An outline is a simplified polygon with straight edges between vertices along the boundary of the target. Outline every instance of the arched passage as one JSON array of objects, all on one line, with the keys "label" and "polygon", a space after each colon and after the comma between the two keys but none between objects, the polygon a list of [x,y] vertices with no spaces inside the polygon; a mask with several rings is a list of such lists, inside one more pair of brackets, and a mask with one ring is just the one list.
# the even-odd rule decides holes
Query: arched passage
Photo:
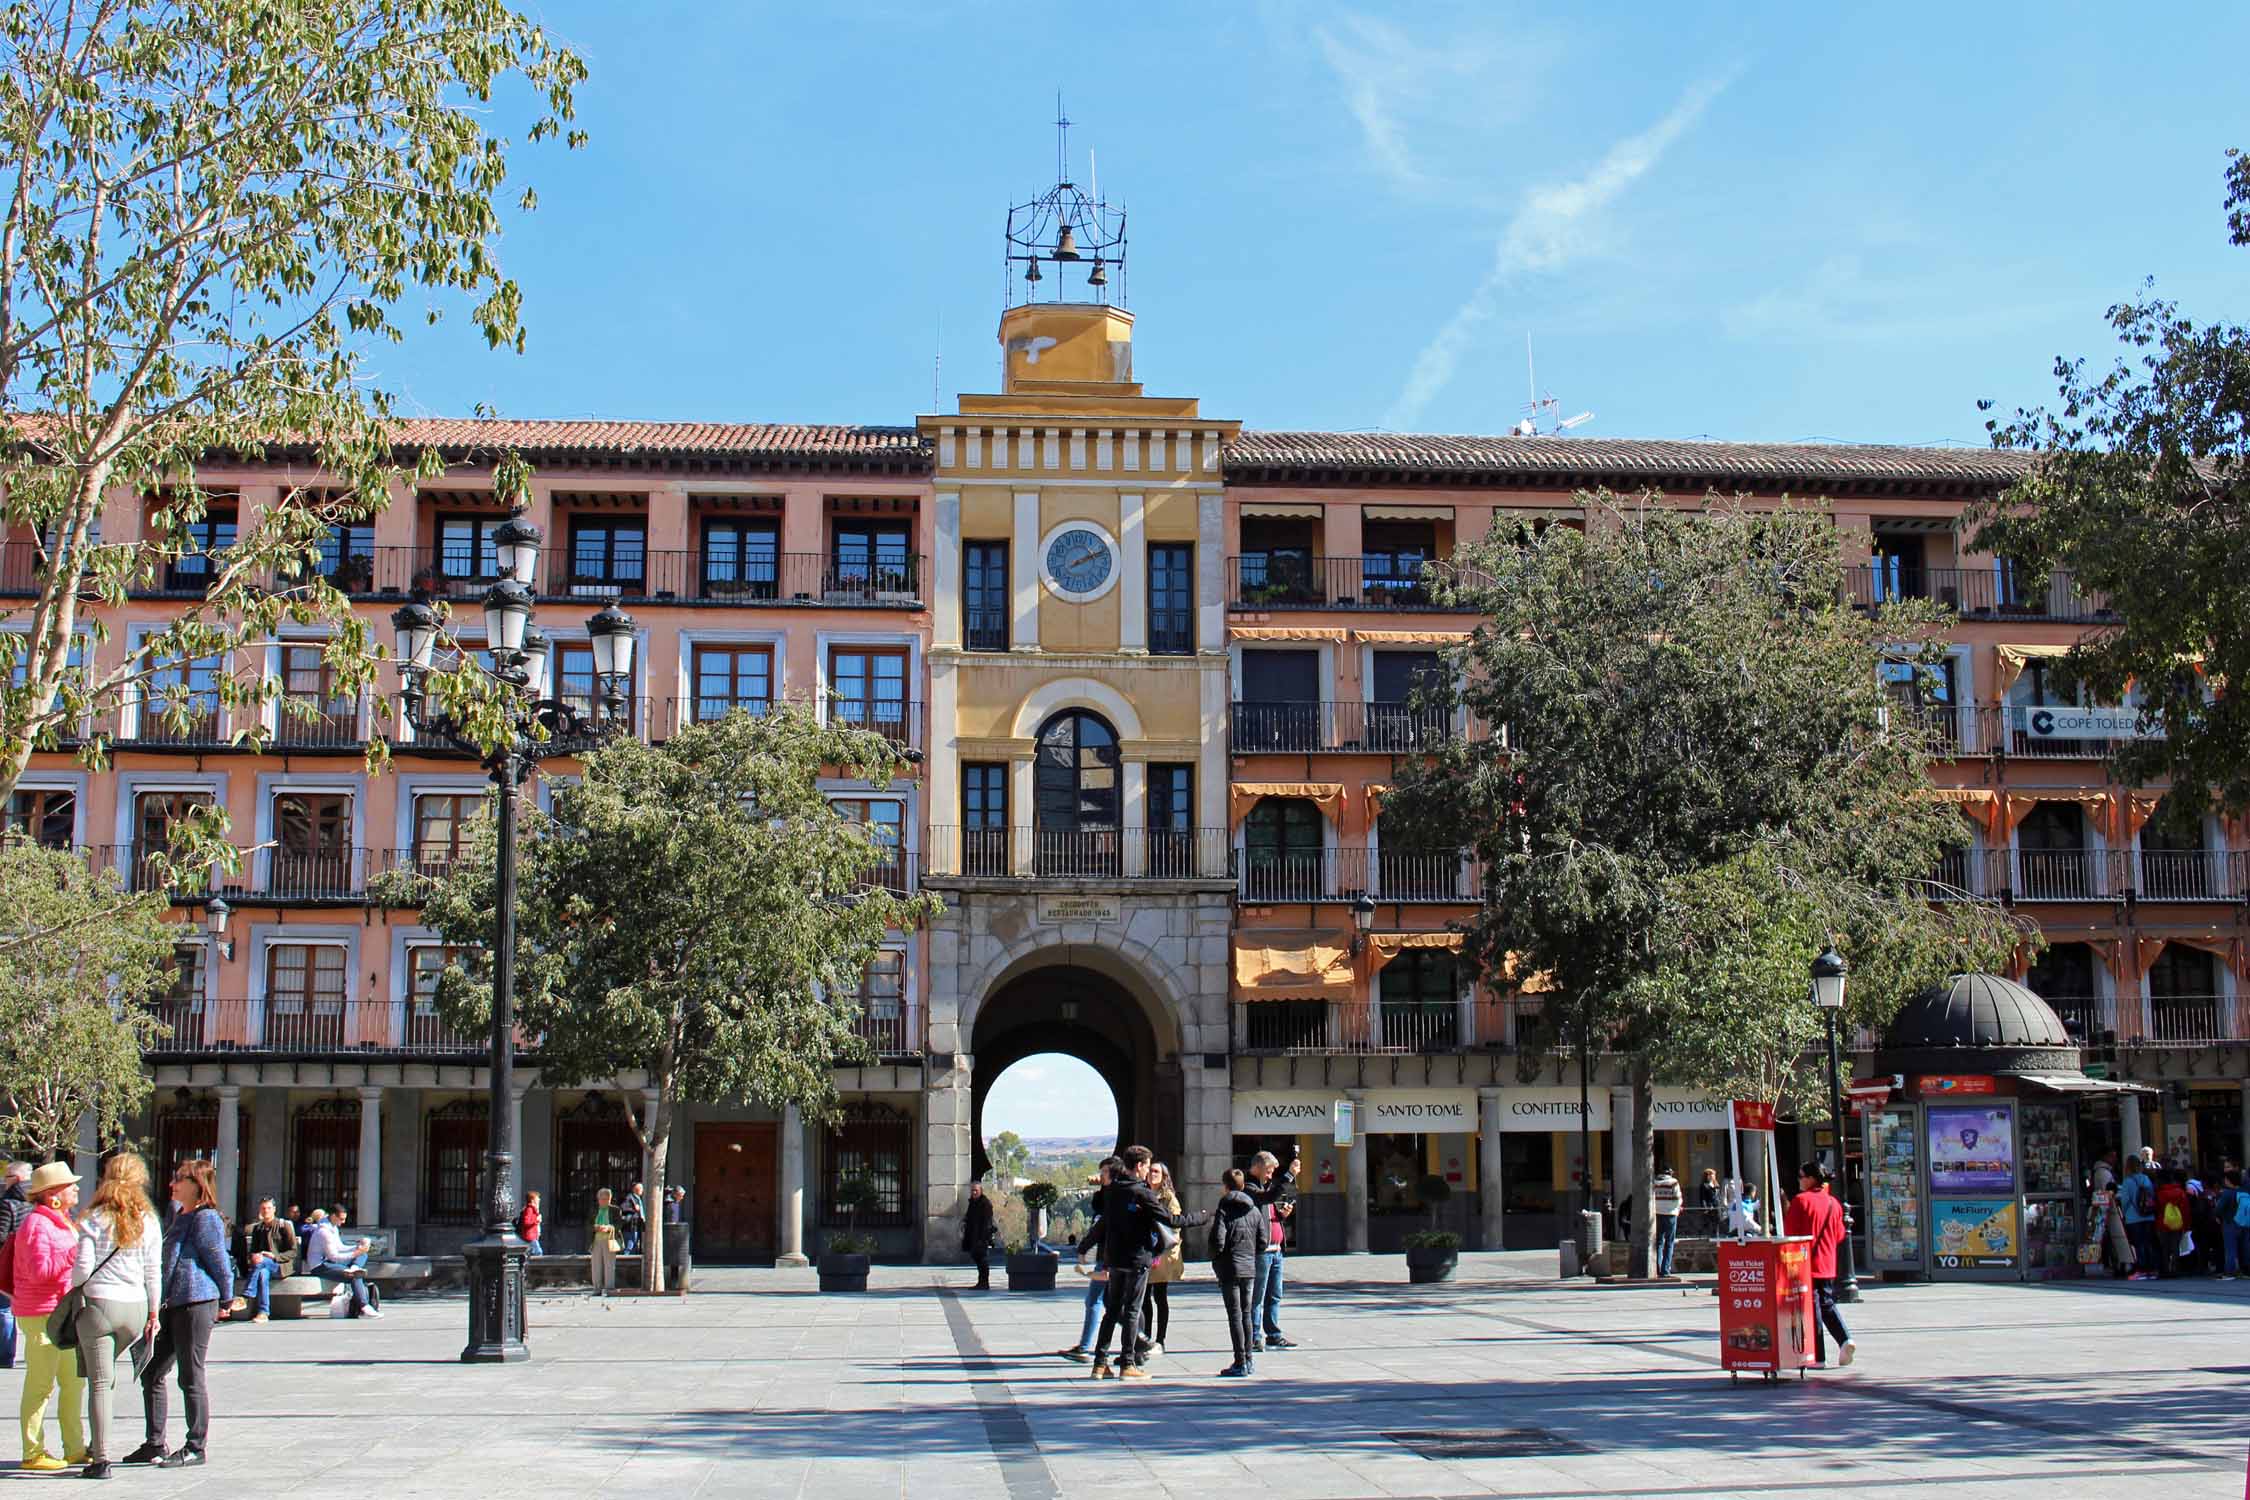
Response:
[{"label": "arched passage", "polygon": [[1092,1067],[1109,1087],[1118,1107],[1119,1145],[1141,1140],[1160,1153],[1177,1152],[1185,1134],[1177,1057],[1165,1057],[1155,1028],[1141,1003],[1120,982],[1091,969],[1060,963],[1036,968],[1000,985],[977,1009],[972,1033],[971,1130],[972,1169],[979,1177],[990,1168],[985,1146],[984,1105],[991,1084],[1012,1064],[1039,1053],[1059,1053],[1078,1058]]}]

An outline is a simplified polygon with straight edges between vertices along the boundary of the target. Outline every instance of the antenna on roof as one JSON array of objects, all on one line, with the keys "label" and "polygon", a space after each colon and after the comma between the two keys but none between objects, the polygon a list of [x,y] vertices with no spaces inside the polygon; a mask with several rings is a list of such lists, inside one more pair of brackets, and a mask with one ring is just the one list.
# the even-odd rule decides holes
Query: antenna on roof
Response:
[{"label": "antenna on roof", "polygon": [[933,359],[933,395],[931,411],[935,414],[941,410],[942,348],[943,335],[942,326],[942,307],[937,312],[936,335],[936,343]]},{"label": "antenna on roof", "polygon": [[[1510,429],[1510,436],[1522,438],[1562,435],[1591,420],[1595,412],[1588,410],[1567,418],[1556,418],[1560,408],[1560,400],[1551,394],[1541,395],[1537,385],[1531,337],[1527,330],[1526,339],[1527,373],[1530,397],[1525,406],[1525,416]],[[1542,419],[1548,424],[1542,428]]]}]

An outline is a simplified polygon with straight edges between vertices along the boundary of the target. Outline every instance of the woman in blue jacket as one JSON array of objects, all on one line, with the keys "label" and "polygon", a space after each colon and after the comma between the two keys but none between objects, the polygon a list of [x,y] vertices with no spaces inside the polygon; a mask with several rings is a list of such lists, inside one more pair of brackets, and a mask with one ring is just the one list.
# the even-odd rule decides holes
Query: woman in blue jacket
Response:
[{"label": "woman in blue jacket", "polygon": [[[142,1375],[147,1440],[122,1461],[178,1468],[204,1464],[210,1412],[205,1377],[207,1348],[215,1322],[225,1318],[235,1289],[224,1221],[217,1205],[213,1166],[206,1160],[188,1160],[174,1172],[170,1192],[177,1211],[165,1233],[162,1260],[162,1305],[152,1355]],[[186,1409],[186,1443],[168,1454],[164,1442],[169,1409],[165,1381],[175,1364]]]}]

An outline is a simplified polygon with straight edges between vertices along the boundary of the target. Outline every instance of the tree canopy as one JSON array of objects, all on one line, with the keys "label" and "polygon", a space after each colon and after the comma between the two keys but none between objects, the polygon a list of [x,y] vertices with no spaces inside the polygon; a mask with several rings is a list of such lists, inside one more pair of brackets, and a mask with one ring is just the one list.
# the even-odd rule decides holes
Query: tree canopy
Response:
[{"label": "tree canopy", "polygon": [[[652,1189],[664,1180],[666,1149],[680,1104],[741,1102],[797,1106],[816,1124],[834,1115],[833,1067],[868,1057],[858,1027],[861,978],[886,937],[915,928],[936,907],[933,898],[902,893],[902,850],[885,842],[878,827],[841,817],[822,788],[823,771],[883,786],[900,766],[897,749],[879,735],[821,724],[804,708],[780,704],[761,717],[738,711],[717,722],[686,726],[658,747],[623,737],[586,758],[581,782],[555,786],[552,815],[527,808],[520,831],[516,1001],[519,1030],[537,1052],[542,1081],[562,1087],[640,1074],[658,1094],[653,1131],[627,1112],[651,1160]],[[438,880],[402,870],[382,879],[382,900],[423,906],[423,922],[469,952],[440,976],[437,1001],[448,1024],[471,1031],[489,1025],[497,846],[493,820],[480,818],[470,854]],[[651,1256],[651,1287],[662,1270]]]},{"label": "tree canopy", "polygon": [[1806,1048],[1820,1022],[1807,1001],[1809,962],[1831,937],[1854,965],[1850,1020],[1878,1025],[1911,990],[1958,969],[1999,964],[2025,937],[1997,908],[1937,882],[1947,853],[1968,841],[1961,815],[1929,793],[1934,731],[1885,692],[1884,674],[1925,674],[1940,650],[1941,614],[1919,602],[1863,613],[1844,604],[1839,543],[1826,515],[1785,504],[1763,510],[1713,497],[1698,511],[1587,495],[1588,529],[1520,533],[1505,519],[1487,540],[1464,550],[1453,596],[1484,615],[1454,664],[1474,729],[1399,776],[1384,821],[1426,848],[1470,843],[1483,871],[1480,909],[1464,940],[1469,958],[1497,989],[1536,974],[1551,984],[1541,1018],[1549,1040],[1624,1053],[1638,1102],[1635,1235],[1646,1237],[1650,1096],[1659,1081],[1784,1102],[1811,1094]]},{"label": "tree canopy", "polygon": [[[1977,516],[1974,544],[2012,559],[2031,582],[2065,570],[2079,590],[2114,602],[2119,618],[2089,633],[2062,663],[2064,675],[2105,702],[2123,704],[2130,693],[2163,734],[2123,744],[2115,758],[2118,774],[2136,784],[2170,778],[2179,808],[2205,805],[2214,797],[2235,811],[2250,810],[2250,594],[2243,581],[2244,558],[2250,558],[2250,328],[2227,322],[2199,323],[2153,293],[2153,282],[2136,299],[2110,307],[2107,317],[2125,354],[2105,371],[2068,357],[2054,361],[2057,405],[2028,407],[1986,423],[1995,446],[2033,452],[2031,471]],[[2230,151],[2225,204],[2232,243],[2250,246],[2250,158]]]},{"label": "tree canopy", "polygon": [[[325,624],[336,692],[354,693],[372,671],[375,648],[332,577],[336,528],[370,520],[396,481],[387,396],[368,379],[362,352],[457,304],[490,346],[523,349],[522,297],[495,257],[511,147],[494,122],[517,116],[529,141],[566,134],[583,63],[499,0],[348,0],[320,5],[228,0],[32,0],[0,12],[0,404],[11,438],[0,453],[0,532],[34,539],[8,543],[7,573],[36,584],[33,603],[0,616],[0,796],[10,790],[31,754],[146,689],[154,712],[183,713],[182,664],[204,663],[193,691],[207,704],[255,704],[275,695],[260,653],[235,650],[284,624]],[[256,461],[281,449],[319,477],[241,511],[195,482],[207,457]],[[173,616],[96,660],[106,627],[86,611],[155,585],[180,599]],[[113,491],[151,497],[146,535],[102,537],[102,511]],[[417,476],[440,472],[435,454],[420,455]]]}]

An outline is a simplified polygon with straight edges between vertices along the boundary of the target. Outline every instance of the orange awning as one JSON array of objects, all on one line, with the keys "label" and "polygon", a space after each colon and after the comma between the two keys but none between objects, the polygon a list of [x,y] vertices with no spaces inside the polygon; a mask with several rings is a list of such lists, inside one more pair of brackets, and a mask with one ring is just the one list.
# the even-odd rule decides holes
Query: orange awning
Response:
[{"label": "orange awning", "polygon": [[1235,782],[1230,787],[1230,826],[1239,826],[1258,801],[1268,797],[1305,799],[1313,801],[1330,821],[1340,824],[1344,798],[1344,787],[1337,783]]},{"label": "orange awning", "polygon": [[1996,671],[1995,698],[2003,698],[2025,667],[2033,660],[2054,660],[2068,655],[2071,647],[2067,645],[2033,644],[2003,644],[1996,647],[1998,663]]},{"label": "orange awning", "polygon": [[1371,934],[1367,942],[1373,955],[1372,966],[1379,969],[1409,950],[1445,950],[1458,952],[1463,948],[1464,935],[1458,932],[1442,931]]},{"label": "orange awning", "polygon": [[1278,641],[1343,643],[1349,639],[1349,631],[1342,627],[1269,627],[1229,626],[1230,639],[1241,641]]},{"label": "orange awning", "polygon": [[1357,998],[1358,987],[1348,933],[1321,929],[1247,928],[1238,931],[1234,953],[1234,998],[1245,1001],[1317,998],[1348,1001]]},{"label": "orange awning", "polygon": [[1984,831],[1989,841],[1997,845],[2005,839],[1998,827],[2001,811],[1999,797],[1993,790],[1981,788],[1933,787],[1928,794],[1936,800],[1954,803]]},{"label": "orange awning", "polygon": [[1471,638],[1469,632],[1409,631],[1358,630],[1353,633],[1355,639],[1363,643],[1391,645],[1425,645],[1448,646],[1463,644]]},{"label": "orange awning", "polygon": [[2006,827],[2001,836],[1994,839],[1995,843],[2001,842],[2006,833],[2012,833],[2041,802],[2072,804],[2085,808],[2090,821],[2106,831],[2109,825],[2113,803],[2110,793],[2103,789],[2052,788],[2035,791],[2010,791],[2005,798]]}]

